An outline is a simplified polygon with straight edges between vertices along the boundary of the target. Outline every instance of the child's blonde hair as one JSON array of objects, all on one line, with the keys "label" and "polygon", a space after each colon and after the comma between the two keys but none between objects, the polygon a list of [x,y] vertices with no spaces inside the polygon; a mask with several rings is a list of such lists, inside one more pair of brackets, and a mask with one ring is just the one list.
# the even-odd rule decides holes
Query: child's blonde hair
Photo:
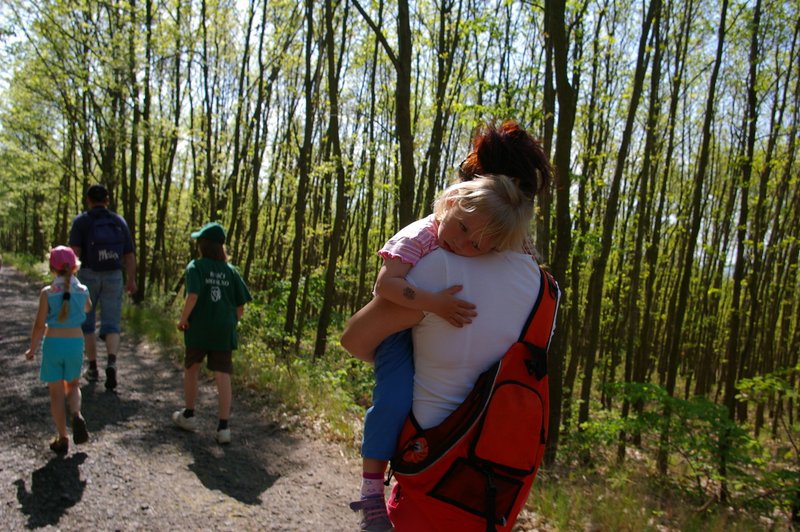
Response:
[{"label": "child's blonde hair", "polygon": [[69,309],[71,278],[75,272],[71,269],[67,269],[66,271],[60,271],[56,273],[64,278],[64,291],[62,304],[57,318],[59,322],[63,322],[67,319],[69,310]]},{"label": "child's blonde hair", "polygon": [[527,240],[533,211],[532,199],[521,192],[519,188],[511,178],[501,174],[476,175],[472,180],[454,184],[443,191],[433,203],[434,217],[440,222],[451,208],[457,208],[466,213],[479,213],[490,219],[480,235],[481,239],[492,239],[496,251],[510,250],[522,251]]}]

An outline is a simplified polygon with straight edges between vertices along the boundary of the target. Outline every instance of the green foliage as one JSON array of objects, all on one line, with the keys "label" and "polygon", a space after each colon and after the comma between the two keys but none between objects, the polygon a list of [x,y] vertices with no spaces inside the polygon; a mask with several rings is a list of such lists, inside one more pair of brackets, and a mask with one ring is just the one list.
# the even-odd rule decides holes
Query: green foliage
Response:
[{"label": "green foliage", "polygon": [[133,334],[156,342],[162,350],[168,353],[171,359],[178,361],[183,358],[183,335],[176,327],[177,321],[180,311],[179,302],[165,296],[149,298],[136,306],[127,302],[123,308],[123,315],[126,320],[126,325]]},{"label": "green foliage", "polygon": [[683,492],[655,477],[637,463],[626,463],[623,468],[608,463],[595,472],[572,468],[565,470],[545,470],[536,477],[527,506],[528,512],[521,515],[520,530],[538,530],[559,531],[590,530],[656,531],[663,530],[708,531],[726,532],[754,530],[764,528],[765,523],[757,518],[722,507],[711,507],[704,512],[700,507],[703,501],[689,500]]},{"label": "green foliage", "polygon": [[362,402],[367,389],[371,387],[371,372],[369,366],[340,351],[313,360],[310,356],[285,357],[279,350],[271,349],[259,338],[242,335],[239,349],[234,358],[236,381],[255,391],[283,416],[301,414],[307,423],[311,423],[336,440],[355,441],[363,410],[356,400]]},{"label": "green foliage", "polygon": [[[744,428],[731,419],[726,408],[703,397],[695,397],[688,400],[669,396],[662,387],[651,384],[632,383],[612,385],[609,390],[615,397],[644,405],[641,415],[632,414],[625,420],[615,413],[605,412],[594,421],[583,426],[578,441],[581,449],[601,453],[615,442],[621,431],[631,434],[640,434],[644,442],[652,442],[657,449],[662,431],[669,431],[668,453],[679,460],[671,467],[670,481],[676,488],[687,491],[687,495],[700,502],[715,495],[714,487],[724,485],[733,505],[769,515],[775,508],[790,509],[796,507],[798,494],[797,488],[798,470],[796,463],[796,449],[777,460],[769,460],[764,449]],[[775,389],[782,389],[786,384],[773,377],[743,382],[740,387],[747,390],[767,388],[766,382],[772,382]]]},{"label": "green foliage", "polygon": [[[797,436],[800,432],[800,426],[795,418],[793,427],[790,423],[788,413],[782,410],[779,415],[778,424],[783,434],[782,441],[788,442],[789,448],[777,447],[772,465],[760,479],[759,490],[747,503],[751,506],[767,511],[776,506],[789,510],[795,517],[800,511],[800,450]],[[800,371],[800,364],[750,379],[742,379],[736,384],[740,392],[740,399],[756,403],[764,403],[776,396],[796,400],[798,396],[796,387],[791,384]]]},{"label": "green foliage", "polygon": [[2,254],[4,265],[12,265],[27,276],[40,282],[44,283],[48,283],[51,279],[48,263],[40,259],[29,254],[9,252],[4,251]]},{"label": "green foliage", "polygon": [[740,392],[738,399],[757,403],[766,401],[775,394],[779,394],[788,399],[795,399],[800,395],[795,388],[790,379],[800,374],[800,363],[794,367],[781,370],[747,379],[740,380],[737,384],[737,388]]}]

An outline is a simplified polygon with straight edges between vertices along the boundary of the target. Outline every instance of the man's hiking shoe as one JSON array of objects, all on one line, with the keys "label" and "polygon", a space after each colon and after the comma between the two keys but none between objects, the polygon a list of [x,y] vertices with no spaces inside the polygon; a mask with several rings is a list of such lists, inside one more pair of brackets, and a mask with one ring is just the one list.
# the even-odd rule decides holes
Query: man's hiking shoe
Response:
[{"label": "man's hiking shoe", "polygon": [[56,436],[50,444],[50,449],[58,455],[66,455],[69,447],[68,438],[64,437]]},{"label": "man's hiking shoe", "polygon": [[72,416],[72,426],[73,440],[75,444],[81,444],[87,442],[89,437],[86,425],[85,419],[79,414]]},{"label": "man's hiking shoe", "polygon": [[362,515],[359,530],[363,532],[386,532],[394,530],[391,522],[389,519],[386,508],[386,504],[383,496],[377,496],[363,499],[350,503],[350,508],[355,511],[361,511]]},{"label": "man's hiking shoe", "polygon": [[194,416],[188,418],[183,415],[185,408],[177,411],[172,414],[172,419],[175,425],[179,427],[184,430],[192,432],[196,431],[197,427],[197,422]]},{"label": "man's hiking shoe", "polygon": [[106,369],[106,375],[105,388],[110,391],[112,391],[116,388],[117,384],[116,371],[116,366],[108,366]]},{"label": "man's hiking shoe", "polygon": [[231,440],[231,432],[229,428],[225,428],[227,429],[222,429],[217,431],[215,436],[215,440],[216,440],[218,444],[225,445],[230,444]]},{"label": "man's hiking shoe", "polygon": [[93,383],[97,382],[99,379],[99,373],[97,368],[88,367],[84,372],[84,376],[88,382]]}]

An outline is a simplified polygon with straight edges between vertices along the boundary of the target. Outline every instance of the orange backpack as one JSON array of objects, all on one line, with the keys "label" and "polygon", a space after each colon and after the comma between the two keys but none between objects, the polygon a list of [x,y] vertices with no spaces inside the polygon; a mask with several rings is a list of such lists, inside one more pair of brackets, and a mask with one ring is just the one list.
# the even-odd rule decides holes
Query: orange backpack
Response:
[{"label": "orange backpack", "polygon": [[422,430],[411,414],[406,422],[399,438],[398,452],[392,460],[390,473],[397,481],[387,505],[391,519],[398,531],[456,530],[460,532],[510,530],[526,500],[544,453],[549,421],[549,392],[547,372],[547,353],[556,317],[560,294],[557,284],[548,272],[542,270],[540,292],[520,339],[507,351],[503,358],[480,376],[471,392],[460,406],[438,426]]}]

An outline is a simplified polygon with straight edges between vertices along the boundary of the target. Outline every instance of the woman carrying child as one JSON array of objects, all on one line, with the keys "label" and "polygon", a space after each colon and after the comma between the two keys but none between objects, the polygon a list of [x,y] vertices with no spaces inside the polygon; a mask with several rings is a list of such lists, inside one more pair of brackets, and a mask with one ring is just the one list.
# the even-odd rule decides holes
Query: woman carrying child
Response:
[{"label": "woman carrying child", "polygon": [[[507,250],[533,252],[528,235],[533,208],[533,198],[549,181],[551,170],[542,146],[515,122],[508,121],[499,126],[487,124],[476,130],[472,150],[459,167],[461,182],[447,188],[435,202],[433,214],[406,227],[388,241],[378,254],[385,260],[375,285],[375,296],[405,308],[436,314],[455,327],[467,326],[476,315],[475,305],[454,297],[463,287],[455,285],[434,294],[412,286],[404,277],[420,259],[438,248],[466,257],[474,257]],[[361,530],[392,530],[386,511],[383,478],[388,461],[394,454],[399,432],[410,410],[414,376],[411,341],[409,330],[391,335],[376,347],[357,332],[364,328],[346,329],[341,340],[343,346],[359,358],[374,361],[376,382],[373,394],[373,406],[367,411],[362,446],[363,467],[360,499],[349,506],[354,510],[362,512]],[[379,306],[369,306],[362,309],[360,319],[373,332],[381,328],[387,316],[368,310]]]}]

